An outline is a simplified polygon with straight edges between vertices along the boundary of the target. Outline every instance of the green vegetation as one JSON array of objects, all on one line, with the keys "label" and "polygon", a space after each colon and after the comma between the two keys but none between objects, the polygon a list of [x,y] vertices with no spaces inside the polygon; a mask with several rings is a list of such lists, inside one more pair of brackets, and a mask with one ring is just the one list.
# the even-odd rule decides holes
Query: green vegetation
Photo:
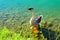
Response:
[{"label": "green vegetation", "polygon": [[34,36],[38,36],[33,33],[32,34],[32,30],[30,30],[29,19],[30,21],[31,15],[31,14],[28,10],[29,7],[33,7],[35,11],[35,16],[40,15],[42,14],[43,16],[43,20],[42,20],[40,25],[41,29],[41,31],[39,32],[41,32],[40,36],[40,40],[60,40],[60,0],[31,0],[33,1],[29,0],[5,0],[7,1],[3,0],[0,0],[0,40],[36,40],[39,38]]},{"label": "green vegetation", "polygon": [[[30,30],[29,20],[31,16],[30,12],[28,15],[27,12],[23,14],[20,14],[20,13],[16,11],[16,12],[13,11],[12,13],[12,10],[10,14],[10,10],[8,15],[8,13],[3,14],[3,12],[0,16],[0,40],[36,40],[34,39],[38,40],[37,39],[32,32],[32,30]],[[44,17],[42,21],[41,20],[40,28],[41,26],[41,31],[42,33],[40,35],[40,40],[60,40],[60,18],[56,17],[52,17],[52,15]],[[36,16],[37,16],[37,15],[36,14]]]},{"label": "green vegetation", "polygon": [[[7,19],[4,19],[2,21],[0,21],[0,40],[37,40],[37,38],[35,38],[33,33],[31,33],[32,31],[30,29],[29,21],[28,21],[31,18],[26,16],[27,19],[24,19],[24,17],[22,18],[19,17],[17,18],[17,17],[13,17],[13,19],[12,18],[10,18],[7,20]],[[41,22],[40,26],[42,31],[41,32],[43,32],[40,34],[40,40],[60,40],[60,25],[59,24],[60,24],[60,22],[59,23],[57,18],[56,19],[50,18],[46,20],[44,19]],[[24,19],[24,20],[23,19]]]}]

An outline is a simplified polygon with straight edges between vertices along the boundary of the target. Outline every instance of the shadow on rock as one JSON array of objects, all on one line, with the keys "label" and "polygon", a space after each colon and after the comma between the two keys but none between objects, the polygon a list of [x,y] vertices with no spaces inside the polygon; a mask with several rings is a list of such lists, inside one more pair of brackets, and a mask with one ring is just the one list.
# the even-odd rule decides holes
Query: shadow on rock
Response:
[{"label": "shadow on rock", "polygon": [[47,40],[56,40],[56,32],[51,30],[49,30],[46,28],[42,28],[42,32],[45,38],[47,38]]}]

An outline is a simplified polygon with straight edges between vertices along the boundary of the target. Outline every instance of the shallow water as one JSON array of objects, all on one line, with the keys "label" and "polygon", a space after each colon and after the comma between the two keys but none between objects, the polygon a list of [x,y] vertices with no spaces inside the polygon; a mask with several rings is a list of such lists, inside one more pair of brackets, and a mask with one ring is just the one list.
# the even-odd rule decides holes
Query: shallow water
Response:
[{"label": "shallow water", "polygon": [[51,18],[49,17],[55,18],[59,18],[60,16],[60,0],[0,0],[0,19],[2,15],[2,17],[8,16],[6,17],[10,16],[9,17],[17,16],[21,16],[24,17],[21,15],[28,14],[26,15],[31,15],[29,11],[28,12],[28,8],[33,7],[35,10],[35,14],[38,15],[42,14],[44,17],[45,18]]},{"label": "shallow water", "polygon": [[[0,30],[1,32],[0,32],[1,38],[0,39],[6,39],[6,37],[7,37],[7,40],[9,39],[12,39],[12,40],[18,39],[18,40],[21,39],[21,40],[25,40],[26,38],[25,39],[20,38],[20,34],[23,37],[24,34],[24,38],[26,36],[26,37],[29,37],[30,34],[30,31],[29,31],[30,29],[29,28],[30,28],[29,21],[31,16],[31,12],[30,11],[28,11],[28,8],[33,7],[35,9],[35,14],[37,16],[37,15],[43,15],[43,18],[44,20],[42,20],[42,22],[41,22],[41,27],[45,27],[45,28],[42,28],[42,32],[43,32],[42,34],[44,34],[44,36],[43,36],[44,37],[44,36],[47,36],[47,40],[49,38],[53,40],[54,40],[55,38],[56,37],[57,40],[59,38],[60,39],[60,0],[0,0]],[[8,34],[8,32],[10,33],[8,36],[8,38],[6,34]],[[32,40],[35,39],[31,37]],[[11,34],[10,31],[13,33]],[[13,36],[10,36],[10,34]],[[54,31],[56,31],[56,33]],[[5,37],[4,35],[6,35]],[[21,31],[21,34],[20,31]],[[5,34],[6,31],[6,34]],[[29,40],[30,40],[30,37]],[[7,29],[7,28],[9,28]],[[46,28],[48,28],[46,29]],[[11,30],[9,31],[9,30]],[[15,33],[15,32],[17,32]],[[3,33],[1,34],[1,33]],[[28,34],[26,35],[26,34]],[[3,28],[4,27],[4,28]],[[49,31],[49,32],[48,32]],[[57,33],[58,32],[58,33]],[[16,33],[17,33],[17,34]],[[19,33],[19,34],[18,33]],[[51,38],[50,37],[51,37]],[[13,38],[13,39],[12,38]]]}]

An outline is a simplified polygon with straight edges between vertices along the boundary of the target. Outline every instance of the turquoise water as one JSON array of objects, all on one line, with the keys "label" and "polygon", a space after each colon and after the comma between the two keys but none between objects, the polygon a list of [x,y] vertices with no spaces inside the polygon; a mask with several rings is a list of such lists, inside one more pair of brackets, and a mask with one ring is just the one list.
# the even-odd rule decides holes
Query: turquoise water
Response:
[{"label": "turquoise water", "polygon": [[[19,39],[22,39],[23,40],[22,38],[20,38],[20,34],[23,37],[24,36],[25,39],[25,36],[28,37],[29,40],[31,39],[29,37],[30,35],[33,36],[31,35],[29,30],[30,30],[30,25],[29,25],[29,21],[31,16],[31,12],[30,11],[28,11],[28,8],[33,7],[35,9],[35,14],[37,17],[38,15],[43,15],[43,19],[41,23],[41,27],[45,27],[45,28],[43,28],[43,30],[42,31],[44,31],[44,33],[41,34],[46,34],[44,36],[46,35],[48,37],[49,40],[51,36],[51,39],[55,39],[55,37],[58,39],[58,38],[60,38],[60,0],[0,0],[0,30],[1,32],[0,32],[1,38],[0,39],[7,39],[8,40],[9,39],[9,40],[12,39],[13,40],[14,39],[15,40],[15,39],[18,39],[19,40]],[[34,39],[34,37],[31,37],[32,39]],[[47,28],[46,30],[45,28]],[[10,31],[12,32],[10,33]],[[56,31],[56,33],[54,31]],[[41,38],[43,38],[42,36]],[[7,28],[9,28],[7,29]],[[17,32],[15,33],[15,32]],[[20,32],[22,32],[20,33]],[[1,34],[1,33],[3,33]],[[16,34],[16,33],[18,33]],[[26,35],[26,34],[28,34]],[[6,38],[6,37],[8,37]],[[16,37],[18,37],[16,38]],[[4,27],[4,28],[3,28]],[[6,27],[6,28],[5,27]],[[2,31],[1,31],[2,30]],[[9,32],[8,31],[9,31]],[[5,32],[6,32],[6,33]],[[7,34],[6,34],[7,33]],[[8,33],[9,33],[9,34]],[[6,36],[5,35],[6,35]]]},{"label": "turquoise water", "polygon": [[37,15],[42,14],[45,18],[48,17],[46,18],[53,17],[54,18],[55,17],[59,18],[60,16],[60,0],[0,0],[0,15],[4,16],[4,15],[8,14],[12,17],[14,15],[20,16],[24,14],[26,14],[31,15],[28,13],[30,13],[27,9],[31,7],[33,7],[35,10],[35,14]]}]

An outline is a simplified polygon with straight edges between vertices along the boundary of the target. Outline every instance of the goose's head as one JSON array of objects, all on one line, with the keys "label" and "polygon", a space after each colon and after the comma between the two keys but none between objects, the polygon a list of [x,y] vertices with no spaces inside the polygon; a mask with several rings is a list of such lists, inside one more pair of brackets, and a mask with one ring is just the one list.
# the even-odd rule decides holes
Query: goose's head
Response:
[{"label": "goose's head", "polygon": [[28,10],[33,13],[32,14],[34,13],[34,8],[29,8]]}]

